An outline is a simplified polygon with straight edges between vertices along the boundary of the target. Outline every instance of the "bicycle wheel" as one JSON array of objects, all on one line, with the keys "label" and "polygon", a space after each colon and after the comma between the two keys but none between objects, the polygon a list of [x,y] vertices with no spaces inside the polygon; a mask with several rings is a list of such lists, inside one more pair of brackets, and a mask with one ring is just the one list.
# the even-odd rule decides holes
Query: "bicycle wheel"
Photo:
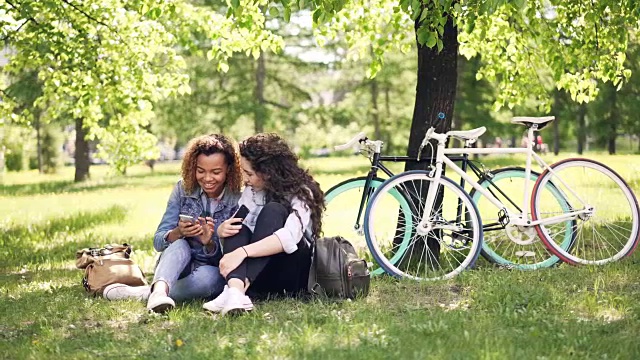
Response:
[{"label": "bicycle wheel", "polygon": [[[530,270],[548,267],[552,266],[560,261],[558,257],[549,252],[545,245],[539,239],[533,227],[523,228],[508,224],[504,227],[500,221],[500,210],[478,191],[474,189],[469,193],[477,207],[483,222],[483,237],[481,255],[491,262],[502,266],[524,270]],[[523,199],[523,194],[525,183],[525,169],[518,167],[510,167],[491,171],[492,177],[481,179],[478,183],[481,187],[489,192],[514,213],[520,213]],[[545,198],[557,204],[562,211],[569,212],[569,205],[557,188],[550,183],[543,188]],[[570,219],[564,223],[564,236],[561,245],[565,250],[572,245],[573,223]],[[529,178],[532,186],[540,175],[535,172],[531,172]]]},{"label": "bicycle wheel", "polygon": [[[365,239],[374,258],[383,269],[394,276],[420,280],[434,280],[451,278],[475,263],[481,249],[482,231],[481,220],[474,203],[466,192],[457,184],[446,177],[442,177],[438,189],[442,200],[432,215],[431,229],[421,233],[417,227],[424,210],[428,186],[434,182],[425,171],[410,171],[395,176],[383,183],[372,196],[365,214]],[[388,200],[389,194],[399,193],[409,201],[412,210],[408,213],[396,208]],[[404,241],[408,233],[409,241]]]},{"label": "bicycle wheel", "polygon": [[551,165],[552,171],[545,170],[538,179],[533,190],[531,206],[533,220],[544,220],[566,212],[558,208],[558,204],[545,199],[543,189],[551,182],[560,190],[570,206],[571,211],[588,210],[575,216],[574,243],[569,251],[562,246],[565,236],[563,222],[542,223],[536,226],[537,233],[548,248],[563,261],[573,264],[605,264],[631,254],[639,242],[639,212],[637,200],[624,180],[614,171],[605,165],[589,159],[567,159]]},{"label": "bicycle wheel", "polygon": [[[331,236],[339,235],[347,239],[354,245],[360,256],[370,262],[375,262],[368,249],[367,244],[364,238],[364,228],[363,224],[365,208],[372,193],[382,184],[384,180],[379,178],[374,178],[370,185],[372,189],[364,204],[360,218],[358,218],[358,211],[363,195],[366,181],[366,177],[357,177],[346,180],[330,188],[325,194],[326,209],[323,215],[323,232]],[[391,192],[389,200],[394,206],[407,214],[411,213],[408,202],[398,192]],[[372,275],[380,275],[384,273],[384,270],[376,265],[376,267],[370,270]],[[410,231],[404,235],[403,243],[408,244],[410,237]]]}]

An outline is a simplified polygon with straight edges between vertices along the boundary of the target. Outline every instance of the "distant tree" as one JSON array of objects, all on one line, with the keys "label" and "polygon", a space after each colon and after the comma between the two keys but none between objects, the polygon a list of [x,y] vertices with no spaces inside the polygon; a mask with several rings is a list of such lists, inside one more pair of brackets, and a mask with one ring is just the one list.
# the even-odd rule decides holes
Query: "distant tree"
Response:
[{"label": "distant tree", "polygon": [[32,124],[35,109],[47,110],[41,120],[45,122],[66,122],[72,119],[76,126],[76,182],[89,177],[89,161],[88,140],[99,139],[104,149],[99,153],[120,172],[124,172],[128,166],[148,156],[150,147],[156,144],[155,138],[146,131],[154,103],[168,97],[190,92],[184,59],[178,54],[178,49],[203,47],[194,40],[205,38],[206,54],[218,69],[224,71],[228,69],[227,59],[233,52],[246,51],[256,54],[262,49],[277,50],[282,45],[282,40],[263,30],[264,18],[260,13],[251,9],[235,12],[233,20],[207,8],[194,5],[185,1],[125,0],[66,0],[8,1],[0,3],[0,38],[9,43],[14,52],[3,70],[15,77],[34,70],[42,86],[42,93],[34,102],[34,107],[25,107],[5,89],[1,89],[0,117],[10,117],[15,123]]}]

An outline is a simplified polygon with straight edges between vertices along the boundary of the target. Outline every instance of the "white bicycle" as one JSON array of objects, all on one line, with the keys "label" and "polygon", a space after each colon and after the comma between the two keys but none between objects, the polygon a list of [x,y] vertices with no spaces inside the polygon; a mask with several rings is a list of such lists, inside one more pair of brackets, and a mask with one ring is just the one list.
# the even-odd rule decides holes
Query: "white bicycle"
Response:
[{"label": "white bicycle", "polygon": [[[511,122],[528,126],[529,146],[522,148],[446,148],[445,143],[450,136],[473,142],[487,130],[483,127],[467,131],[450,131],[445,134],[436,133],[433,127],[427,131],[422,146],[432,146],[430,140],[437,142],[434,161],[429,171],[410,171],[393,176],[380,185],[370,199],[365,214],[364,228],[367,244],[375,260],[388,274],[420,280],[449,279],[474,264],[481,250],[494,251],[494,255],[510,254],[507,261],[526,264],[533,268],[556,257],[571,264],[604,264],[632,254],[639,241],[639,212],[637,200],[629,187],[617,173],[605,165],[591,159],[571,158],[548,165],[533,151],[533,133],[545,127],[555,117],[515,117]],[[526,166],[516,179],[499,179],[501,192],[491,191],[487,186],[493,179],[477,181],[467,174],[447,156],[456,154],[526,154]],[[470,195],[460,185],[443,174],[444,167],[458,175],[473,188]],[[396,204],[384,200],[397,197],[400,193],[412,209],[408,217],[406,209],[398,209]],[[488,237],[487,224],[493,225],[495,236]],[[532,159],[536,161],[541,172],[532,171]],[[515,193],[521,202],[513,201]],[[504,201],[506,193],[511,200]],[[389,226],[390,221],[396,226]]]}]

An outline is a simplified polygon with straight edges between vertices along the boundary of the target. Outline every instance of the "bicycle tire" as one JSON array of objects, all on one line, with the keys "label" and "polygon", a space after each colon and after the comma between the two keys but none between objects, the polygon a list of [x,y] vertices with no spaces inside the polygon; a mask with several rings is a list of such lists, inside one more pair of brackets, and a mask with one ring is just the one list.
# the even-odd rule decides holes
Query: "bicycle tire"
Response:
[{"label": "bicycle tire", "polygon": [[[572,210],[590,209],[589,213],[576,217],[574,244],[569,251],[559,246],[555,236],[555,224],[540,224],[535,227],[541,239],[554,254],[564,261],[571,264],[599,265],[618,260],[631,254],[637,246],[639,239],[639,211],[637,199],[625,181],[611,168],[594,160],[577,158],[570,158],[550,165],[552,171],[545,170],[537,180],[532,193],[531,211],[533,220],[542,220],[559,212],[545,200],[540,190],[550,181],[562,191]],[[586,207],[580,199],[585,200]]]},{"label": "bicycle tire", "polygon": [[[363,193],[367,177],[362,176],[348,179],[335,185],[325,192],[325,202],[327,207],[323,215],[323,231],[330,236],[340,235],[352,243],[361,257],[365,259],[370,263],[375,262],[368,249],[364,234],[363,220],[367,202],[363,211],[361,219],[357,219],[358,209]],[[409,206],[406,199],[397,194],[392,194],[393,198],[397,200],[399,207],[405,211],[410,211]],[[385,181],[377,177],[372,179],[371,185],[373,192]],[[384,269],[380,267],[373,267],[370,272],[373,276],[381,275],[385,273]],[[403,242],[408,244],[410,234],[406,234]],[[360,220],[360,228],[355,227],[359,220]]]},{"label": "bicycle tire", "polygon": [[[424,235],[419,234],[416,227],[422,217],[424,206],[425,185],[431,185],[434,179],[425,171],[416,170],[399,174],[385,181],[372,196],[365,214],[365,238],[375,260],[386,272],[400,278],[408,278],[416,280],[437,280],[451,278],[474,264],[480,252],[482,237],[482,228],[480,216],[475,205],[467,193],[455,182],[443,176],[440,183],[444,198],[435,217],[439,226],[449,228],[431,231]],[[411,220],[394,215],[397,210],[388,208],[389,203],[382,200],[387,198],[386,194],[394,191],[403,195],[412,205]],[[403,239],[410,232],[410,242],[404,249],[400,249],[398,238]],[[457,216],[457,201],[453,201],[453,197],[460,200],[462,205],[462,216]],[[437,254],[430,246],[437,247]],[[416,252],[423,252],[415,258]],[[389,223],[384,220],[395,219]]]},{"label": "bicycle tire", "polygon": [[[484,196],[474,188],[470,193],[470,195],[477,207],[483,222],[483,237],[481,255],[490,262],[504,267],[522,270],[532,270],[550,267],[560,262],[560,258],[551,253],[539,238],[534,228],[524,228],[500,225],[499,210]],[[520,212],[524,187],[525,169],[521,167],[508,167],[491,171],[491,177],[481,179],[478,183],[482,188],[489,191],[514,213]],[[563,210],[569,211],[569,207],[561,192],[550,182],[544,188],[550,201],[556,201]],[[564,239],[561,246],[568,250],[573,242],[573,221],[568,220],[565,224]],[[529,177],[533,185],[538,178],[539,173],[532,171]],[[513,242],[509,236],[517,237],[522,243]]]}]

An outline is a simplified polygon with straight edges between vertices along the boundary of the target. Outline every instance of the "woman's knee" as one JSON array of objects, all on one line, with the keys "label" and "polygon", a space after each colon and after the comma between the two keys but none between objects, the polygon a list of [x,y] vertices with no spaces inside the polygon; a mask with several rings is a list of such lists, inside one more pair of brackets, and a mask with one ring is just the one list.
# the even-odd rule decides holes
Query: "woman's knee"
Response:
[{"label": "woman's knee", "polygon": [[196,269],[193,274],[196,282],[198,284],[202,287],[203,292],[206,293],[206,296],[215,295],[219,294],[223,289],[226,282],[220,273],[218,267],[210,266],[201,266]]},{"label": "woman's knee", "polygon": [[265,213],[271,214],[273,216],[278,216],[276,215],[284,216],[288,216],[288,212],[286,208],[283,204],[276,202],[270,202],[266,204],[265,204],[260,214]]},{"label": "woman's knee", "polygon": [[[191,252],[190,247],[186,239],[178,239],[170,244],[161,254],[155,267],[157,267],[164,263],[165,267],[166,265],[172,266],[177,261],[181,263],[191,260]],[[171,264],[165,264],[168,260]],[[182,272],[182,269],[178,270]]]},{"label": "woman's knee", "polygon": [[169,245],[164,251],[176,251],[185,252],[185,251],[190,253],[190,248],[189,244],[187,240],[183,238],[176,240]]}]

